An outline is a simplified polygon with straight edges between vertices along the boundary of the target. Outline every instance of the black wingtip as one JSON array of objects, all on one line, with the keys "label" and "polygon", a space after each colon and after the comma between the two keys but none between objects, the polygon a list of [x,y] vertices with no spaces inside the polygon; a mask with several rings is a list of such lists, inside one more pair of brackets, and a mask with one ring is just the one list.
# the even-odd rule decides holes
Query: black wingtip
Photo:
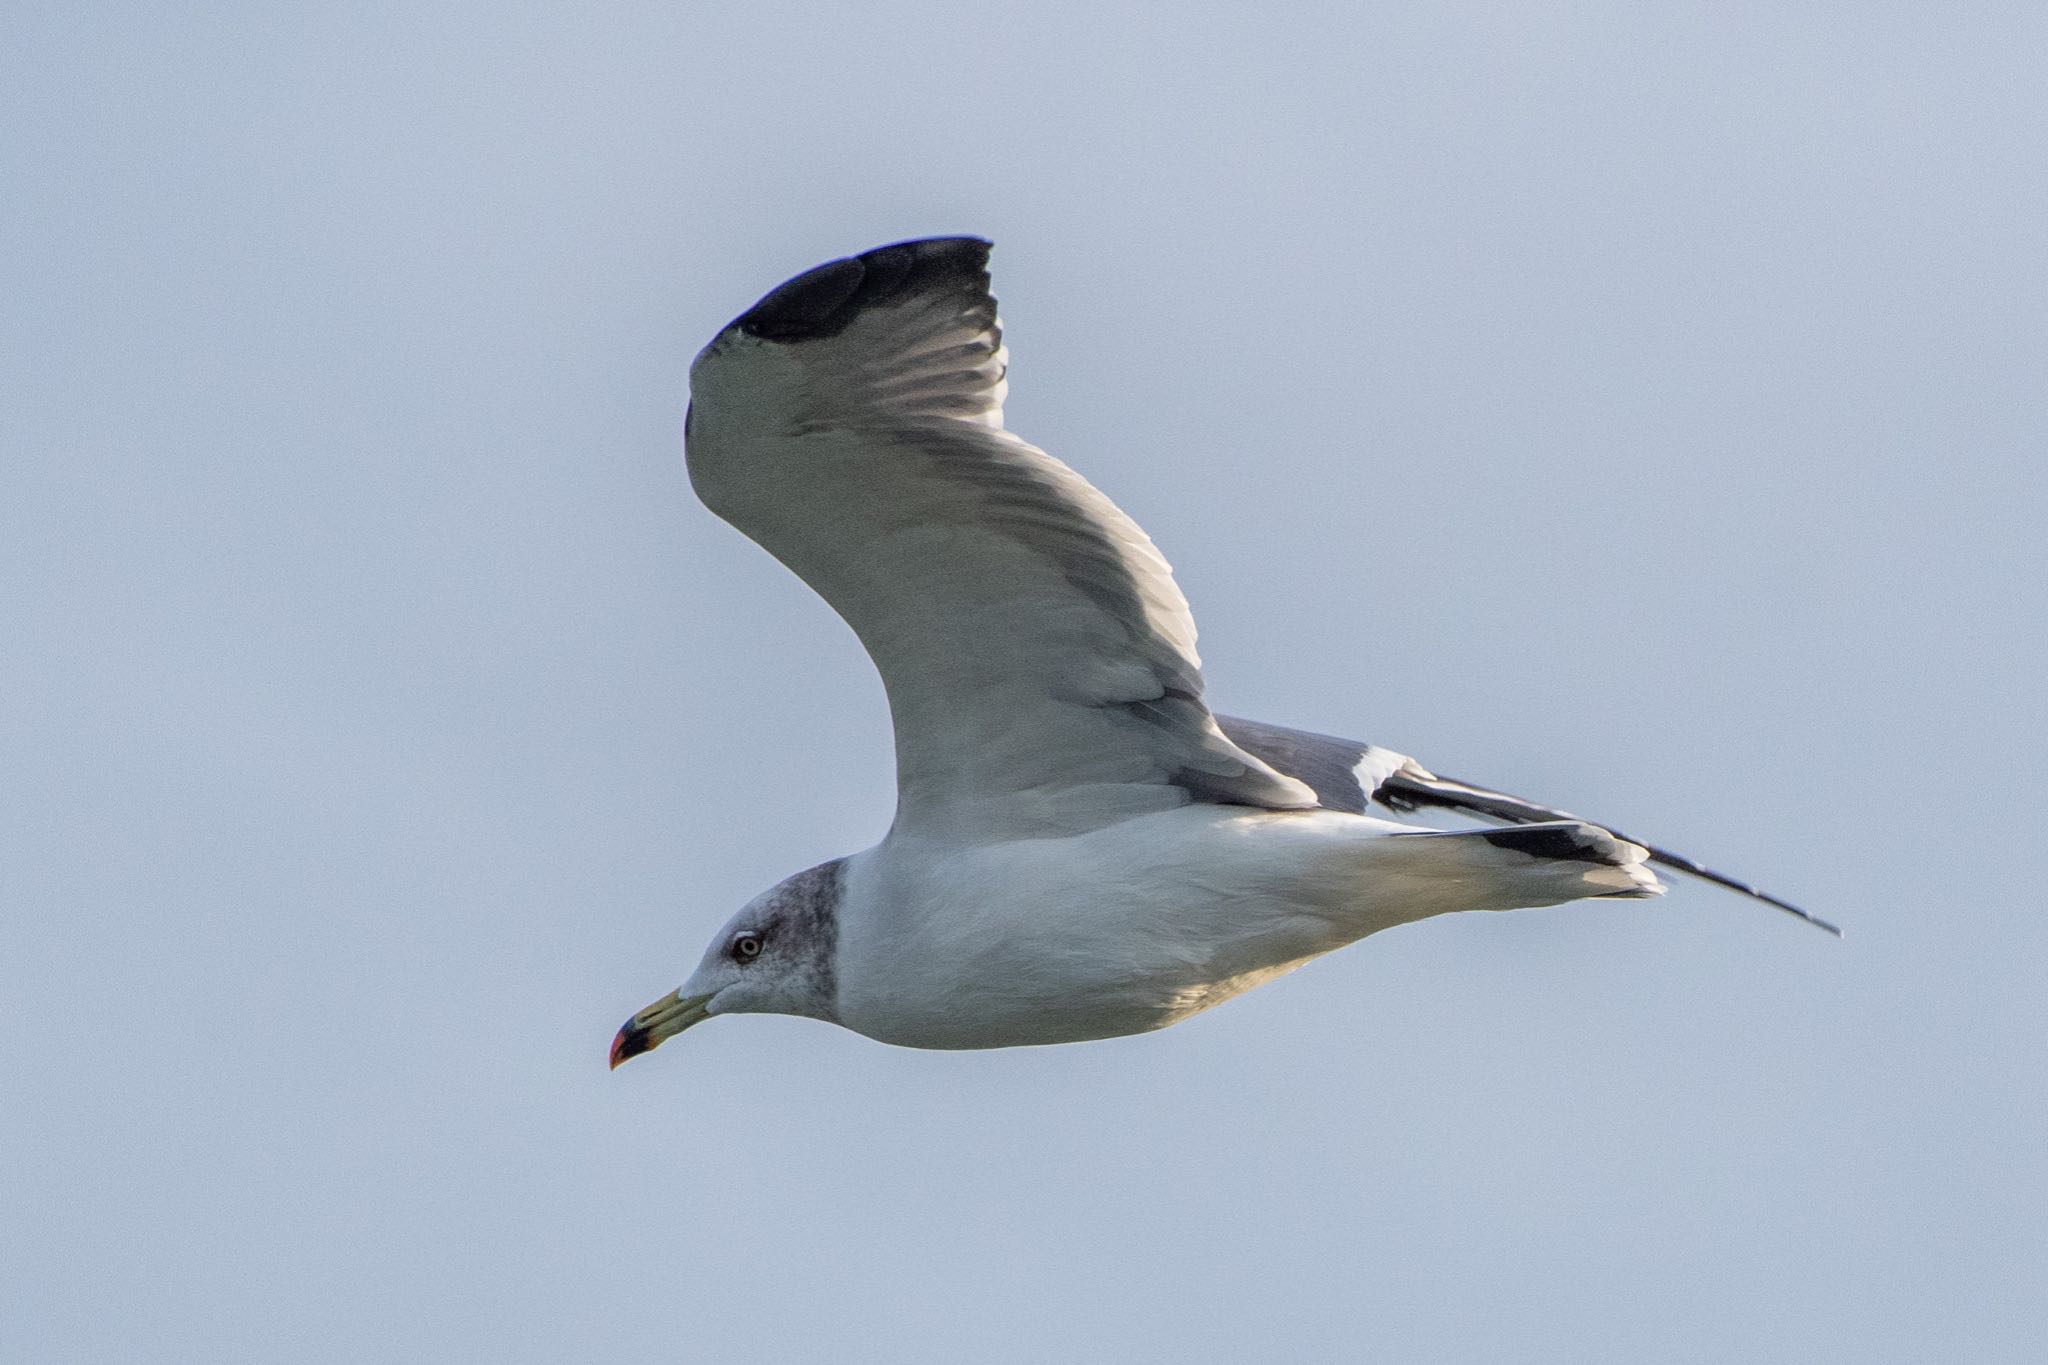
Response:
[{"label": "black wingtip", "polygon": [[1389,776],[1372,798],[1401,813],[1427,806],[1445,808],[1523,826],[1536,822],[1571,821],[1596,825],[1618,839],[1645,847],[1652,863],[1694,876],[1775,907],[1838,939],[1845,937],[1841,928],[1792,903],[1686,857],[1628,835],[1613,827],[1471,784],[1434,774],[1420,775],[1399,771]]},{"label": "black wingtip", "polygon": [[1540,824],[1478,831],[1478,836],[1488,844],[1542,859],[1611,863],[1621,855],[1606,852],[1616,847],[1610,842],[1604,851],[1599,835],[1589,826],[1581,824]]},{"label": "black wingtip", "polygon": [[1768,893],[1753,885],[1712,869],[1694,860],[1653,845],[1644,844],[1653,863],[1680,871],[1752,898],[1789,914],[1838,939],[1844,938],[1843,930],[1833,923],[1773,894]]},{"label": "black wingtip", "polygon": [[845,328],[862,311],[910,293],[927,293],[954,287],[985,296],[988,288],[987,262],[992,243],[977,237],[942,237],[899,242],[823,264],[776,287],[731,325],[763,340],[787,343],[832,336]]}]

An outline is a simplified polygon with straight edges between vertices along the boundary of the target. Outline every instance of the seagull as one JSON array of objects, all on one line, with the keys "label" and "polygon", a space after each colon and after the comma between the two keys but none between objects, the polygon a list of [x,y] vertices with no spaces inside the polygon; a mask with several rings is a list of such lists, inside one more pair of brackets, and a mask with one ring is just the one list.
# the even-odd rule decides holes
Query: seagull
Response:
[{"label": "seagull", "polygon": [[[1443,914],[1661,895],[1658,866],[1720,884],[1838,934],[1833,926],[1758,888],[1599,823],[1434,772],[1386,747],[1213,713],[1206,704],[1191,612],[1165,560],[1136,523],[1070,467],[1004,429],[1007,355],[989,283],[987,240],[950,237],[901,242],[821,265],[782,284],[717,334],[692,365],[685,440],[690,481],[703,503],[794,571],[849,622],[882,675],[893,721],[899,804],[880,844],[795,874],[750,901],[720,929],[685,984],[627,1021],[610,1049],[614,1068],[712,1015],[773,1012],[825,1020],[887,1044],[942,1050],[1057,1044],[1142,1033],[1180,1022],[1377,931]],[[1396,814],[1443,810],[1491,823],[1484,828],[1427,829],[1369,814],[1374,805]]]}]

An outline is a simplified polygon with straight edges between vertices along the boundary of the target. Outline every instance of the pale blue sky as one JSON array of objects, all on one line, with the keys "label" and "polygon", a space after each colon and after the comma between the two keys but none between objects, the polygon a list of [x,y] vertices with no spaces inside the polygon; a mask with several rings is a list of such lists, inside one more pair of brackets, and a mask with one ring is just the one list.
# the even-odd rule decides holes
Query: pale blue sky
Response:
[{"label": "pale blue sky", "polygon": [[[35,1362],[769,1361],[2038,1362],[2048,1351],[2041,833],[2048,340],[2048,21],[2038,5],[932,5],[11,5],[0,24],[0,1096],[0,1358]],[[677,983],[729,911],[779,875],[877,838],[892,801],[881,692],[849,633],[792,578],[690,498],[679,447],[688,358],[779,279],[832,256],[935,231],[990,235],[1013,356],[1011,426],[1078,466],[1146,525],[1181,572],[1219,708],[1366,738],[1715,860],[1846,924],[1843,944],[1723,892],[1425,923],[1378,937],[1174,1031],[1089,1046],[957,1056],[896,1051],[806,1020],[726,1020],[608,1075],[603,1053],[621,1018]]]}]

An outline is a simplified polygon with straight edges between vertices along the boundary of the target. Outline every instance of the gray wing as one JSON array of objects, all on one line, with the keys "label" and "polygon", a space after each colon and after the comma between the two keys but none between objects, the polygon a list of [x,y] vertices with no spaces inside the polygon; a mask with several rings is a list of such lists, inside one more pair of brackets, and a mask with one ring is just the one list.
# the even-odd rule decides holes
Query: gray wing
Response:
[{"label": "gray wing", "polygon": [[1226,716],[1216,717],[1221,728],[1237,745],[1313,788],[1322,807],[1364,815],[1371,801],[1403,814],[1426,808],[1445,809],[1503,824],[1522,825],[1567,821],[1593,825],[1647,850],[1651,862],[1694,876],[1772,905],[1839,937],[1840,929],[1789,902],[1692,859],[1627,835],[1609,825],[1476,785],[1434,774],[1406,756],[1374,745]]},{"label": "gray wing", "polygon": [[957,838],[1074,831],[1200,799],[1287,809],[1314,807],[1313,792],[1227,739],[1204,704],[1192,617],[1165,561],[1133,520],[1067,466],[1002,429],[1006,357],[988,283],[986,241],[956,238],[903,243],[827,264],[783,284],[720,333],[693,364],[687,444],[691,482],[707,506],[771,552],[829,602],[861,638],[885,682],[895,728],[899,786],[898,831],[942,831]]}]

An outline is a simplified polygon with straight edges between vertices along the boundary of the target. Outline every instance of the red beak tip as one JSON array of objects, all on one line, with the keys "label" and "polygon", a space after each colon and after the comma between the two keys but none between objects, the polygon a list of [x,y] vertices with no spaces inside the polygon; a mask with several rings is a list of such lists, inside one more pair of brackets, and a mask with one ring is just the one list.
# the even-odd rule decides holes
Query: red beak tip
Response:
[{"label": "red beak tip", "polygon": [[609,1059],[610,1069],[614,1070],[624,1062],[649,1050],[649,1032],[629,1022],[616,1036],[610,1048]]}]

